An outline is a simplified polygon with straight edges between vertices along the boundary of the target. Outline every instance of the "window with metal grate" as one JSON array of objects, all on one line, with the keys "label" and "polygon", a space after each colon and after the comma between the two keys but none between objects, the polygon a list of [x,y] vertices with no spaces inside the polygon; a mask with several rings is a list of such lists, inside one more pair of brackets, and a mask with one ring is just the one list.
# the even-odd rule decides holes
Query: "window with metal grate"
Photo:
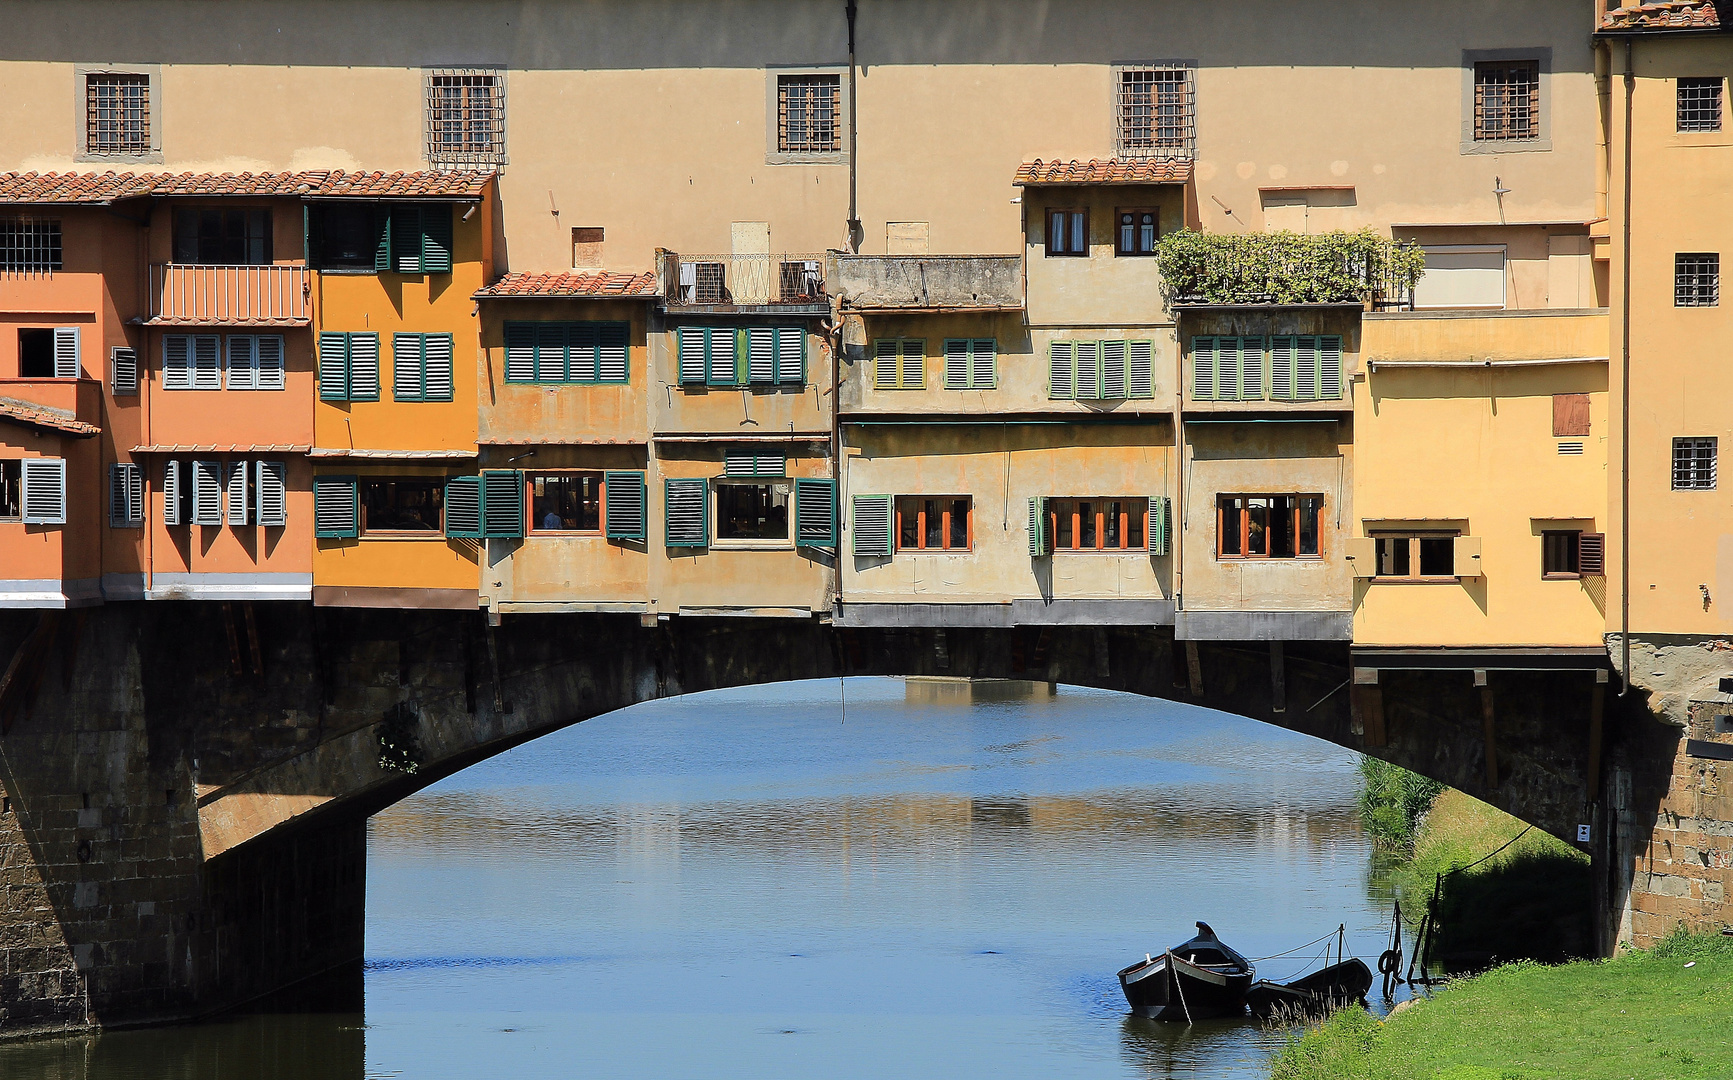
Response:
[{"label": "window with metal grate", "polygon": [[780,75],[777,80],[778,100],[778,150],[785,153],[833,153],[841,150],[841,80],[839,75],[821,74]]},{"label": "window with metal grate", "polygon": [[1138,158],[1161,157],[1190,157],[1195,143],[1194,90],[1193,71],[1189,65],[1177,64],[1142,65],[1119,69],[1117,108],[1117,156]]},{"label": "window with metal grate", "polygon": [[86,75],[86,150],[91,154],[108,154],[127,155],[148,153],[152,150],[150,76],[141,74],[101,73]]},{"label": "window with metal grate", "polygon": [[1680,253],[1675,255],[1675,306],[1680,307],[1718,307],[1719,295],[1719,253]]},{"label": "window with metal grate", "polygon": [[1672,490],[1713,490],[1717,487],[1718,451],[1718,439],[1714,437],[1681,437],[1673,439],[1672,465]]},{"label": "window with metal grate", "polygon": [[1479,141],[1506,141],[1539,139],[1540,135],[1540,65],[1537,59],[1476,62],[1474,66],[1474,140]]},{"label": "window with metal grate", "polygon": [[477,68],[428,70],[426,76],[427,155],[431,163],[469,167],[505,164],[505,83],[503,71]]},{"label": "window with metal grate", "polygon": [[1677,80],[1677,108],[1676,131],[1681,132],[1719,132],[1722,126],[1722,106],[1724,79],[1720,77],[1708,78],[1681,78]]}]

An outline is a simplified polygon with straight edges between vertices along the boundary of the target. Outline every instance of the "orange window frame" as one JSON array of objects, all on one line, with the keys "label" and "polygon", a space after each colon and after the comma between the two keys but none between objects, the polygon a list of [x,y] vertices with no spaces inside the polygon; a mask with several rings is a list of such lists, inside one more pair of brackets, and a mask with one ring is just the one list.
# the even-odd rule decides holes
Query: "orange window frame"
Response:
[{"label": "orange window frame", "polygon": [[[1132,545],[1125,542],[1130,532],[1131,513],[1123,511],[1118,515],[1120,545],[1112,547],[1106,546],[1106,505],[1113,502],[1129,503],[1139,501],[1139,497],[1104,497],[1098,498],[1080,497],[1073,499],[1054,500],[1074,505],[1069,516],[1073,543],[1068,547],[1061,547],[1058,542],[1061,513],[1057,510],[1049,510],[1049,526],[1055,552],[1128,552],[1148,550],[1149,526],[1148,498],[1143,498],[1145,508],[1142,514],[1142,544]],[[1080,506],[1084,501],[1099,507],[1093,512],[1095,544],[1091,547],[1082,547],[1081,542],[1083,521]]]},{"label": "orange window frame", "polygon": [[[975,544],[972,496],[954,495],[933,496],[921,495],[917,496],[899,496],[895,501],[895,534],[897,538],[897,550],[930,551],[973,551]],[[947,508],[941,512],[940,533],[940,547],[929,547],[926,543],[928,521],[925,506],[926,502],[936,502]],[[951,545],[952,527],[952,506],[959,501],[967,502],[965,529],[966,543],[962,548]],[[915,544],[911,546],[901,542],[905,520],[905,502],[916,502],[921,508],[915,512]]]},{"label": "orange window frame", "polygon": [[[1215,553],[1218,559],[1233,560],[1301,560],[1322,558],[1322,528],[1324,496],[1316,492],[1294,493],[1248,493],[1218,494],[1216,501],[1216,538]],[[1254,499],[1289,500],[1294,553],[1289,555],[1273,555],[1269,553],[1270,543],[1266,533],[1263,553],[1249,554],[1251,516],[1249,507],[1244,505],[1237,508],[1237,533],[1240,549],[1236,552],[1227,551],[1224,542],[1227,532],[1228,503],[1233,500],[1248,502]],[[1307,499],[1317,499],[1318,522],[1314,526],[1318,552],[1305,554],[1299,553],[1302,522],[1303,502]]]},{"label": "orange window frame", "polygon": [[[542,469],[524,473],[524,506],[526,510],[525,535],[600,536],[606,532],[606,471],[599,469]],[[598,526],[594,529],[544,529],[536,519],[534,495],[534,477],[539,476],[572,475],[579,476],[587,474],[597,476]]]}]

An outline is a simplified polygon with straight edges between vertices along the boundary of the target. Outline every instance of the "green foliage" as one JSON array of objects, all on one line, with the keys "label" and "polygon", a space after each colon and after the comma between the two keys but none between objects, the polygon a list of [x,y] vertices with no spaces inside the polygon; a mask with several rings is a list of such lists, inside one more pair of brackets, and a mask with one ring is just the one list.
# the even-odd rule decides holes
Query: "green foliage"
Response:
[{"label": "green foliage", "polygon": [[412,774],[418,771],[423,757],[419,736],[421,718],[408,703],[400,703],[386,712],[376,731],[379,747],[378,766],[385,771]]},{"label": "green foliage", "polygon": [[1182,230],[1162,236],[1156,253],[1169,302],[1185,304],[1276,304],[1357,303],[1392,304],[1406,300],[1424,269],[1424,255],[1417,244],[1384,238],[1369,229],[1302,236],[1291,232],[1222,234]]},{"label": "green foliage", "polygon": [[1443,784],[1377,758],[1363,755],[1359,762],[1362,784],[1358,807],[1364,829],[1377,845],[1390,850],[1406,853],[1412,850],[1417,824],[1444,788]]}]

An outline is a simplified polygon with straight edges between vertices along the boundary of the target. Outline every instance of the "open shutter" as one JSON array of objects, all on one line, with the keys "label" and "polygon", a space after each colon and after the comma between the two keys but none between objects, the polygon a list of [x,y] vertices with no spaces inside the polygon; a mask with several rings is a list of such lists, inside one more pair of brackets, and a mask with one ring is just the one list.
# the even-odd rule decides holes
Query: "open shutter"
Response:
[{"label": "open shutter", "polygon": [[535,325],[526,323],[507,323],[505,330],[505,378],[507,382],[533,382],[535,378]]},{"label": "open shutter", "polygon": [[193,366],[192,376],[194,389],[205,390],[222,390],[221,339],[215,335],[195,335],[192,340]]},{"label": "open shutter", "polygon": [[764,327],[754,327],[747,330],[748,344],[748,372],[750,382],[754,384],[773,384],[776,380],[776,332],[774,328]]},{"label": "open shutter", "polygon": [[665,480],[665,545],[669,547],[708,547],[708,504],[709,482],[700,478],[671,478]]},{"label": "open shutter", "polygon": [[380,396],[379,336],[375,333],[355,333],[349,335],[349,401],[378,401]]},{"label": "open shutter", "polygon": [[252,390],[257,388],[257,374],[256,338],[249,335],[230,335],[225,341],[227,380],[227,388],[231,390]]},{"label": "open shutter", "polygon": [[315,476],[313,480],[315,536],[321,538],[353,538],[359,535],[358,485],[355,476]]},{"label": "open shutter", "polygon": [[874,362],[873,387],[877,390],[892,390],[900,388],[900,371],[899,367],[900,343],[897,339],[879,339],[874,342]]},{"label": "open shutter", "polygon": [[625,384],[629,381],[628,323],[603,323],[598,327],[597,340],[597,369],[596,378],[597,382]]},{"label": "open shutter", "polygon": [[781,327],[776,329],[776,381],[780,384],[804,385],[806,378],[806,356],[807,338],[805,327]]},{"label": "open shutter", "polygon": [[900,389],[924,389],[926,346],[925,339],[901,339],[900,346],[901,357],[900,364]]},{"label": "open shutter", "polygon": [[1053,539],[1050,530],[1045,497],[1029,497],[1028,502],[1028,549],[1031,559],[1051,555]]},{"label": "open shutter", "polygon": [[1221,340],[1213,336],[1203,336],[1192,339],[1192,399],[1200,401],[1215,400],[1217,382],[1216,373],[1218,352]]},{"label": "open shutter", "polygon": [[723,386],[733,386],[739,383],[737,344],[737,336],[733,327],[708,327],[708,364],[707,381],[710,385]]},{"label": "open shutter", "polygon": [[54,373],[56,378],[73,379],[81,377],[80,344],[80,327],[60,327],[53,330]]},{"label": "open shutter", "polygon": [[1101,342],[1076,342],[1075,347],[1075,387],[1077,400],[1101,398],[1101,377],[1100,372]]},{"label": "open shutter", "polygon": [[128,347],[116,347],[111,350],[111,392],[116,395],[136,395],[138,391],[138,372],[136,351]]},{"label": "open shutter", "polygon": [[1302,339],[1291,336],[1276,336],[1271,339],[1271,399],[1279,401],[1295,400],[1296,350]]},{"label": "open shutter", "polygon": [[182,462],[175,460],[164,461],[163,484],[162,494],[163,499],[162,522],[168,526],[177,526],[184,523],[183,510]]},{"label": "open shutter", "polygon": [[385,272],[392,269],[391,251],[393,230],[392,225],[393,216],[389,206],[380,206],[375,209],[374,223],[375,237],[374,268],[376,272]]},{"label": "open shutter", "polygon": [[1171,538],[1171,505],[1168,497],[1156,495],[1149,498],[1149,517],[1147,535],[1150,555],[1164,556],[1169,554]]},{"label": "open shutter", "polygon": [[144,523],[145,514],[143,468],[136,463],[127,463],[125,467],[126,477],[127,512],[129,524],[140,526]]},{"label": "open shutter", "polygon": [[1604,534],[1584,532],[1579,535],[1578,548],[1578,572],[1584,576],[1605,576],[1605,555],[1606,539]]},{"label": "open shutter", "polygon": [[891,509],[892,499],[891,495],[857,495],[852,498],[851,526],[852,530],[853,554],[857,557],[890,557],[893,553],[892,513]]},{"label": "open shutter", "polygon": [[831,479],[800,478],[795,481],[795,493],[796,545],[835,549],[837,537],[835,481]]},{"label": "open shutter", "polygon": [[1239,400],[1262,400],[1264,396],[1264,337],[1242,337],[1239,355],[1240,385]]},{"label": "open shutter", "polygon": [[451,334],[436,333],[425,335],[423,339],[424,401],[452,401],[454,396],[452,359],[453,339]]},{"label": "open shutter", "polygon": [[25,524],[66,524],[66,461],[58,458],[28,458],[21,461],[22,519]]},{"label": "open shutter", "polygon": [[393,400],[404,401],[416,401],[424,399],[425,374],[423,348],[423,335],[415,333],[398,333],[393,335]]},{"label": "open shutter", "polygon": [[390,208],[390,239],[391,269],[404,274],[419,274],[424,272],[422,266],[422,208],[414,205],[401,205]]},{"label": "open shutter", "polygon": [[126,527],[133,524],[130,514],[128,486],[126,471],[128,466],[124,463],[114,463],[109,466],[109,523],[111,527]]},{"label": "open shutter", "polygon": [[647,491],[645,473],[635,471],[609,471],[604,473],[605,517],[605,534],[608,539],[643,541],[647,539]]},{"label": "open shutter", "polygon": [[444,535],[453,538],[479,538],[483,536],[482,501],[481,477],[477,476],[457,476],[447,480],[444,497]]},{"label": "open shutter", "polygon": [[484,470],[481,475],[482,535],[492,538],[515,538],[524,536],[524,486],[523,472],[516,470]]},{"label": "open shutter", "polygon": [[1052,342],[1050,346],[1050,398],[1058,401],[1076,398],[1075,362],[1073,342]]},{"label": "open shutter", "polygon": [[1128,397],[1127,343],[1122,340],[1100,342],[1102,371],[1101,378],[1101,395],[1104,399],[1119,400]]},{"label": "open shutter", "polygon": [[348,335],[336,332],[321,332],[318,341],[318,375],[320,399],[328,401],[348,400]]},{"label": "open shutter", "polygon": [[245,460],[230,462],[226,488],[226,523],[231,526],[244,526],[248,524],[250,467]]},{"label": "open shutter", "polygon": [[966,339],[945,339],[944,344],[944,389],[949,390],[966,390],[970,387],[969,372],[969,360],[970,342]]},{"label": "open shutter", "polygon": [[1127,343],[1128,359],[1128,397],[1136,399],[1153,399],[1153,341],[1132,341]]},{"label": "open shutter", "polygon": [[420,207],[421,251],[420,256],[421,272],[428,274],[443,274],[452,272],[452,252],[453,240],[452,207],[444,204],[430,204]]},{"label": "open shutter", "polygon": [[256,337],[255,353],[256,363],[255,388],[259,390],[282,390],[286,389],[285,350],[284,337],[275,335]]},{"label": "open shutter", "polygon": [[222,511],[222,491],[223,468],[221,461],[193,461],[191,465],[192,493],[192,523],[201,526],[221,526],[223,522]]},{"label": "open shutter", "polygon": [[1318,399],[1323,400],[1339,400],[1343,397],[1342,341],[1340,336],[1329,335],[1318,337]]},{"label": "open shutter", "polygon": [[255,491],[256,495],[255,521],[259,526],[280,527],[287,525],[286,498],[286,464],[279,461],[259,461],[255,463],[256,473]]},{"label": "open shutter", "polygon": [[679,381],[683,384],[702,384],[706,381],[707,361],[707,330],[701,327],[681,327],[676,331],[679,375]]}]

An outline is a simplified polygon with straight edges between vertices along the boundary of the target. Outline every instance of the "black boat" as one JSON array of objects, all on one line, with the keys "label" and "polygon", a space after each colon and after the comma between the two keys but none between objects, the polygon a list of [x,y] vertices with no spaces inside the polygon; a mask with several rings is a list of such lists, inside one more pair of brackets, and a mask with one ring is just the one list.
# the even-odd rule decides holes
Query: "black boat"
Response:
[{"label": "black boat", "polygon": [[1285,984],[1261,980],[1252,985],[1246,994],[1246,1002],[1254,1016],[1263,1018],[1282,1013],[1294,1016],[1313,1016],[1347,1005],[1363,1002],[1375,978],[1366,964],[1357,958],[1351,958]]},{"label": "black boat", "polygon": [[1189,1021],[1202,1018],[1244,1015],[1245,997],[1256,973],[1251,963],[1219,940],[1207,923],[1197,922],[1198,936],[1163,953],[1126,967],[1117,973],[1133,1014],[1152,1019]]}]

